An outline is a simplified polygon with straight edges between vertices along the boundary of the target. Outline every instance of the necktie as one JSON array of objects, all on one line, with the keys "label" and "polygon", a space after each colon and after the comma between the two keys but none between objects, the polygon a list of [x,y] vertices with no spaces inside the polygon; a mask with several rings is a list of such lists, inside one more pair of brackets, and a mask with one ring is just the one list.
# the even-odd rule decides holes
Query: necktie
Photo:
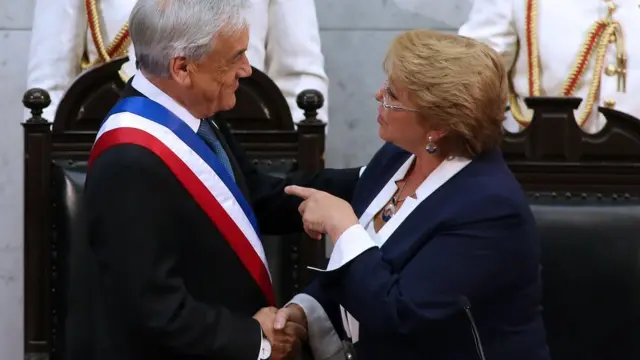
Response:
[{"label": "necktie", "polygon": [[231,177],[235,182],[235,179],[231,165],[230,160],[217,136],[207,121],[201,120],[197,133],[209,146],[215,153],[227,171],[231,176]]}]

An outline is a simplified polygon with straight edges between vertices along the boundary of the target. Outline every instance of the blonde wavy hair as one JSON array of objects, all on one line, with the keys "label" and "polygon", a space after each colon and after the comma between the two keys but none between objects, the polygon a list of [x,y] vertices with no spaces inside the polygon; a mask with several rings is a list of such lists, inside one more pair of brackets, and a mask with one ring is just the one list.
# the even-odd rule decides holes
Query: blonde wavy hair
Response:
[{"label": "blonde wavy hair", "polygon": [[447,133],[436,143],[444,155],[451,156],[462,156],[471,158],[485,150],[499,146],[502,139],[508,88],[507,73],[498,54],[488,46],[476,40],[456,35],[426,30],[414,30],[403,33],[394,39],[386,55],[383,65],[386,72],[392,82],[399,82],[408,89],[409,100],[418,108],[426,129],[443,130]]}]

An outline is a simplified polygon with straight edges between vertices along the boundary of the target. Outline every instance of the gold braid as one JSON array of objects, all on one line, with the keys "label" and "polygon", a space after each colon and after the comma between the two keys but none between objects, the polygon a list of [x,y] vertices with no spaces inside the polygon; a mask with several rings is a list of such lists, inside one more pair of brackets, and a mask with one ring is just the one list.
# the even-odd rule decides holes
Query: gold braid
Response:
[{"label": "gold braid", "polygon": [[[579,54],[568,77],[563,84],[562,96],[571,96],[577,87],[579,81],[585,73],[592,55],[595,50],[595,64],[593,72],[593,79],[588,90],[584,111],[579,115],[577,122],[580,127],[584,126],[593,108],[600,85],[606,52],[608,47],[609,39],[613,37],[616,39],[618,90],[624,92],[626,88],[626,50],[624,44],[624,40],[620,23],[611,18],[616,5],[610,1],[607,18],[599,20],[592,26],[582,46]],[[528,56],[529,96],[541,96],[538,33],[537,29],[538,17],[538,0],[527,0],[526,9],[526,31]],[[514,118],[521,126],[526,127],[532,120],[525,117],[518,103],[518,96],[514,90],[513,84],[511,82],[509,97],[511,112]]]},{"label": "gold braid", "polygon": [[[83,70],[108,62],[113,58],[122,56],[127,54],[127,50],[130,44],[129,28],[126,22],[111,42],[108,47],[105,47],[100,24],[100,19],[96,0],[85,0],[85,6],[89,30],[97,52],[98,56],[95,60],[90,61],[87,55],[84,56],[81,64]],[[119,73],[123,81],[128,81],[127,77],[121,70]]]}]

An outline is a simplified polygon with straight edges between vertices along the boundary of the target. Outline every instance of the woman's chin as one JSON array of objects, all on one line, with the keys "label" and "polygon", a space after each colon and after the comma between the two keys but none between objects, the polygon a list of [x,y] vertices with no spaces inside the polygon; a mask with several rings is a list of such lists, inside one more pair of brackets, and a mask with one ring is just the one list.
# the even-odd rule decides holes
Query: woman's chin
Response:
[{"label": "woman's chin", "polygon": [[383,141],[388,142],[386,129],[385,128],[381,123],[379,126],[378,132],[379,136]]}]

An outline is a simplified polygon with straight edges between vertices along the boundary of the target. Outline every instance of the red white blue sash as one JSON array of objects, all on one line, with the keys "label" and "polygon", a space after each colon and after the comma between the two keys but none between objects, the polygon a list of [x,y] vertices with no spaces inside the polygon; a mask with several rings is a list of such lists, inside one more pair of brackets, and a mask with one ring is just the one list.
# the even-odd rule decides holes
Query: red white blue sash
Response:
[{"label": "red white blue sash", "polygon": [[265,254],[260,238],[256,218],[249,204],[238,187],[215,154],[195,132],[183,121],[163,106],[147,98],[141,97],[128,97],[119,101],[107,116],[101,126],[90,155],[89,166],[103,151],[112,146],[120,144],[134,144],[147,148],[161,158],[208,216],[232,248],[261,289],[270,305],[276,303]]}]

